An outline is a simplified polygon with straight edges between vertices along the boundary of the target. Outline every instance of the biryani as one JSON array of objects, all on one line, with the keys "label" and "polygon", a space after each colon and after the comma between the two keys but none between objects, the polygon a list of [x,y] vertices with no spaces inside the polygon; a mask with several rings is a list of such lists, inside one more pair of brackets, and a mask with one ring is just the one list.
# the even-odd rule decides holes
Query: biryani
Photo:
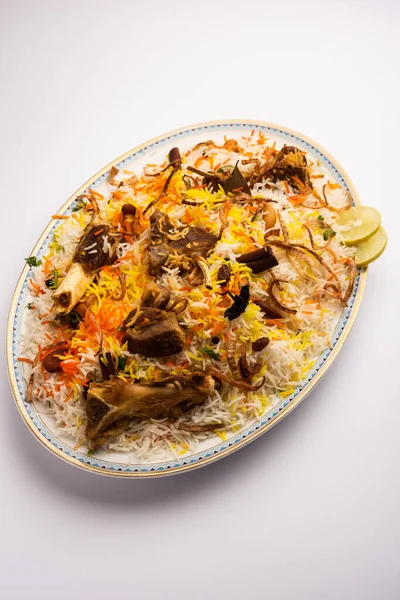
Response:
[{"label": "biryani", "polygon": [[92,453],[101,450],[128,453],[132,462],[182,456],[208,438],[225,440],[260,417],[295,391],[329,343],[334,329],[352,291],[356,273],[354,250],[344,245],[336,220],[352,203],[347,191],[331,179],[323,166],[300,148],[272,143],[260,131],[235,139],[207,140],[189,148],[170,148],[161,164],[148,164],[139,172],[111,167],[106,183],[79,196],[65,214],[52,216],[58,220],[45,255],[29,258],[29,297],[25,309],[21,356],[27,383],[26,401],[35,402],[38,412],[52,416],[58,428],[77,447]]}]

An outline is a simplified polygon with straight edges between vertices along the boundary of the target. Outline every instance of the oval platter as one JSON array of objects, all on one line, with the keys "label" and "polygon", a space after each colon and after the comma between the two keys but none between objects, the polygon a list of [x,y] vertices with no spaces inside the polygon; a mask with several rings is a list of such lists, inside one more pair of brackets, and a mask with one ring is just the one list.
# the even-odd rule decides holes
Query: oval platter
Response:
[{"label": "oval platter", "polygon": [[[340,317],[331,338],[331,347],[324,351],[298,387],[289,395],[254,422],[242,429],[233,433],[223,442],[216,436],[207,439],[196,452],[163,462],[139,462],[135,464],[128,461],[128,454],[103,452],[91,456],[74,448],[70,440],[63,437],[51,417],[40,415],[36,406],[25,401],[26,388],[21,361],[16,360],[20,355],[21,332],[24,325],[24,308],[27,302],[29,267],[24,267],[14,293],[10,310],[7,331],[7,361],[10,384],[19,412],[31,432],[48,450],[71,464],[87,470],[105,475],[128,477],[151,477],[178,473],[209,464],[232,453],[260,436],[280,421],[299,404],[320,380],[332,363],[344,342],[355,320],[364,290],[367,272],[365,268],[358,271],[352,294]],[[347,174],[335,159],[319,145],[301,134],[284,127],[265,122],[248,120],[230,120],[204,123],[180,129],[154,139],[131,150],[105,167],[84,184],[62,207],[56,214],[70,215],[77,197],[89,189],[99,190],[106,181],[109,170],[114,165],[120,169],[139,170],[146,164],[163,160],[171,147],[178,146],[183,150],[211,138],[216,140],[247,135],[253,130],[260,131],[271,141],[276,141],[278,148],[285,143],[294,144],[320,162],[332,180],[338,183],[351,194],[354,204],[359,204],[358,196]],[[59,224],[53,220],[41,235],[31,254],[39,257],[45,254],[54,228]]]}]

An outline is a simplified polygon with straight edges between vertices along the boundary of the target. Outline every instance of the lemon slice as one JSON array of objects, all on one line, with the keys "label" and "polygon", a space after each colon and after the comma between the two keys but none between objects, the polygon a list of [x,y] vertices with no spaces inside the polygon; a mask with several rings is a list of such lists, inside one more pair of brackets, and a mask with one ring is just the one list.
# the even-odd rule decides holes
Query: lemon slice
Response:
[{"label": "lemon slice", "polygon": [[381,215],[377,209],[371,207],[361,206],[355,206],[342,213],[338,216],[337,223],[342,230],[340,232],[344,241],[348,245],[357,244],[367,239],[379,230],[381,219]]},{"label": "lemon slice", "polygon": [[383,227],[379,227],[378,231],[366,240],[360,243],[357,247],[357,251],[355,255],[355,261],[357,266],[365,266],[378,258],[382,254],[386,247],[387,243],[387,235]]}]

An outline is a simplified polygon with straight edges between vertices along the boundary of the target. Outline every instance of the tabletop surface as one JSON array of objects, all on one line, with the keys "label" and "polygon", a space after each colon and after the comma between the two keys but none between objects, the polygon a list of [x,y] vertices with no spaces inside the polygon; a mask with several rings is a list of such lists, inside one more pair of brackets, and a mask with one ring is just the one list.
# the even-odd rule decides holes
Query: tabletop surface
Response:
[{"label": "tabletop surface", "polygon": [[338,159],[352,179],[364,204],[379,208],[390,240],[386,252],[369,270],[366,289],[357,320],[341,352],[322,382],[288,418],[243,450],[208,467],[173,477],[154,480],[117,480],[83,472],[52,456],[32,437],[17,412],[7,381],[3,342],[1,368],[0,440],[2,528],[0,538],[0,596],[6,598],[108,598],[120,594],[133,599],[238,598],[293,600],[397,600],[400,596],[400,508],[400,392],[396,377],[400,356],[399,295],[400,201],[397,182],[400,95],[398,77],[400,6],[395,0],[367,1],[243,2],[172,0],[168,2],[21,0],[0,2],[1,145],[3,229],[1,316],[3,333],[13,291],[22,265],[50,217],[82,183],[115,157],[155,136],[181,126],[211,120],[235,118],[261,119],[294,128],[317,141]]}]

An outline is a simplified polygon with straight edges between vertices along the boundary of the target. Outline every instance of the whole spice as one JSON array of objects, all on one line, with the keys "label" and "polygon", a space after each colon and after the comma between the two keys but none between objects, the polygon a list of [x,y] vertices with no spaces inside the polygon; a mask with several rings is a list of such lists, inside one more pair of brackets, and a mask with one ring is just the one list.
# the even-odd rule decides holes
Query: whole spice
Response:
[{"label": "whole spice", "polygon": [[272,250],[268,245],[266,247],[244,254],[238,257],[237,260],[239,263],[243,263],[247,266],[252,270],[254,274],[258,274],[277,266],[278,262]]},{"label": "whole spice", "polygon": [[136,214],[137,209],[136,208],[133,204],[129,203],[127,203],[122,206],[121,210],[124,215],[130,215],[135,216]]},{"label": "whole spice", "polygon": [[140,224],[139,220],[136,206],[131,203],[125,203],[121,209],[121,223],[122,227],[121,231],[126,239],[127,242],[131,242],[139,236],[140,230]]},{"label": "whole spice", "polygon": [[246,309],[248,305],[250,297],[249,284],[242,285],[239,295],[234,295],[228,291],[229,296],[233,299],[233,304],[229,308],[225,310],[224,317],[231,321],[239,317]]},{"label": "whole spice", "polygon": [[281,319],[284,317],[279,313],[267,302],[263,300],[253,300],[254,304],[256,304],[261,310],[264,314],[264,317],[270,319]]},{"label": "whole spice", "polygon": [[251,191],[249,185],[240,171],[236,163],[235,167],[228,178],[221,183],[222,187],[226,194],[231,193],[239,192],[243,192],[251,196]]},{"label": "whole spice", "polygon": [[175,147],[170,150],[169,155],[169,160],[170,164],[174,166],[175,168],[181,165],[181,155],[179,149],[180,148]]},{"label": "whole spice", "polygon": [[219,175],[215,173],[211,172],[205,172],[194,167],[188,165],[187,170],[203,177],[202,186],[205,186],[213,192],[217,192],[223,181]]},{"label": "whole spice", "polygon": [[217,192],[221,186],[226,194],[233,193],[233,194],[244,193],[251,197],[251,190],[246,180],[238,168],[237,164],[227,178],[221,177],[218,173],[222,174],[222,170],[220,168],[217,173],[213,172],[208,173],[191,166],[188,167],[188,170],[202,176],[203,178],[203,185],[206,185],[213,192]]}]

